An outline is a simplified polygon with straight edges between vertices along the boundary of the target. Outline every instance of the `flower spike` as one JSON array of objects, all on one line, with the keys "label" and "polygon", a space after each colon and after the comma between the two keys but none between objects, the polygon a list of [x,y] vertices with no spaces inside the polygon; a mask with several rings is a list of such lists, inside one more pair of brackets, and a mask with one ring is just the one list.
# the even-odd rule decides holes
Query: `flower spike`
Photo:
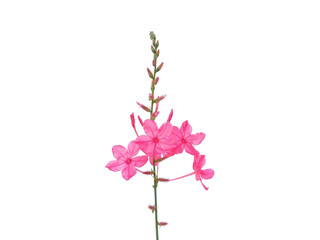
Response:
[{"label": "flower spike", "polygon": [[[157,125],[156,120],[159,114],[159,104],[167,95],[155,95],[155,90],[156,86],[159,82],[158,72],[163,68],[164,63],[158,60],[160,52],[159,47],[159,43],[154,32],[150,31],[152,58],[152,67],[147,69],[148,76],[151,80],[150,90],[148,97],[150,106],[146,106],[138,102],[137,103],[142,109],[148,113],[148,119],[143,121],[138,114],[137,117],[145,135],[139,135],[136,128],[135,121],[135,117],[134,113],[130,114],[131,125],[134,130],[137,137],[130,141],[127,148],[120,145],[113,146],[112,151],[115,160],[110,161],[106,166],[109,170],[116,172],[121,171],[123,178],[128,181],[138,172],[144,175],[147,175],[152,178],[152,185],[154,193],[154,204],[147,207],[154,213],[155,220],[154,223],[155,227],[156,239],[159,239],[159,227],[168,225],[168,222],[158,222],[158,212],[157,189],[160,182],[169,182],[195,175],[195,179],[200,182],[204,189],[208,191],[208,187],[203,184],[203,180],[210,179],[215,175],[213,169],[202,169],[205,164],[205,155],[202,155],[193,147],[200,144],[206,136],[201,132],[193,134],[191,126],[188,121],[184,121],[180,128],[174,126],[170,123],[173,116],[173,110],[172,108],[166,121]],[[159,175],[160,164],[164,161],[174,156],[184,152],[193,155],[193,172],[171,179]],[[151,168],[144,170],[139,168],[144,166],[149,161]],[[139,155],[140,150],[143,154]]]}]

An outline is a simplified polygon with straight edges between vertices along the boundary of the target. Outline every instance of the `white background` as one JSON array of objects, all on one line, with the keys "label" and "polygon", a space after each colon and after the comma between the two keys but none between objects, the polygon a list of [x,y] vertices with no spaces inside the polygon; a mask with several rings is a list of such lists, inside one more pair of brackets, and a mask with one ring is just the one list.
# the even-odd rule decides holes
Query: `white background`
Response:
[{"label": "white background", "polygon": [[[160,230],[160,240],[195,239],[225,240],[242,239],[249,240],[320,239],[319,175],[320,117],[319,111],[320,17],[319,1],[247,1],[70,1],[4,1],[0,5],[0,239],[62,240],[67,239],[121,240],[126,239],[154,239],[154,218],[147,206],[153,203],[152,177],[138,175],[127,182],[118,174],[105,169],[107,162],[113,159],[111,148],[117,144],[126,146],[135,136],[130,124],[129,116],[133,111],[144,119],[148,116],[135,104],[136,100],[146,104],[150,83],[146,70],[151,64],[149,31],[153,30],[160,41],[160,60],[165,62],[155,94],[167,94],[167,98],[161,103],[158,123],[165,121],[172,107],[174,111],[172,123],[178,126],[188,119],[195,132],[205,132],[207,137],[197,149],[207,157],[206,167],[214,168],[216,174],[212,180],[204,182],[210,189],[206,192],[193,176],[176,182],[161,184],[159,188],[159,219],[170,224]],[[192,172],[192,158],[186,153],[162,164],[159,176],[173,178]],[[143,131],[137,122],[138,132]]]}]

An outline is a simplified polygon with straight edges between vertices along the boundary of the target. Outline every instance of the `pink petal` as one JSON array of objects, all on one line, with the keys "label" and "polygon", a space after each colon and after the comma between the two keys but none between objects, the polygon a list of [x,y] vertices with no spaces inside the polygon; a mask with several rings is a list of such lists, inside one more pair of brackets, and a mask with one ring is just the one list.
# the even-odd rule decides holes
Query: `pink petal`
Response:
[{"label": "pink petal", "polygon": [[135,143],[132,141],[128,144],[127,157],[127,158],[131,158],[137,155],[139,151],[139,145]]},{"label": "pink petal", "polygon": [[144,135],[140,136],[133,142],[139,145],[140,149],[141,150],[146,154],[150,156],[152,156],[154,151],[155,144],[150,136],[149,136]]},{"label": "pink petal", "polygon": [[211,179],[214,175],[214,170],[210,169],[204,169],[206,170],[201,170],[200,173],[201,178],[206,179]]},{"label": "pink petal", "polygon": [[204,165],[206,160],[205,161],[205,157],[204,155],[200,155],[198,156],[194,156],[193,169],[196,171],[200,171],[201,169]]},{"label": "pink petal", "polygon": [[168,145],[165,139],[161,139],[163,140],[159,140],[159,142],[157,144],[157,151],[160,151],[161,153],[162,154],[166,152],[169,146],[170,147],[171,145],[168,146]]},{"label": "pink petal", "polygon": [[146,134],[151,137],[153,138],[157,137],[158,133],[158,129],[157,125],[153,120],[149,119],[145,120],[143,127]]},{"label": "pink petal", "polygon": [[132,164],[136,167],[141,167],[145,165],[148,160],[148,156],[139,156],[132,159]]},{"label": "pink petal", "polygon": [[124,146],[119,145],[115,145],[112,149],[113,155],[115,158],[121,160],[119,159],[125,160],[126,158],[126,148],[122,147]]},{"label": "pink petal", "polygon": [[170,137],[169,135],[169,140],[173,139],[175,140],[179,140],[183,139],[183,135],[178,127],[174,126],[172,130]]},{"label": "pink petal", "polygon": [[154,156],[155,152],[156,153],[155,149],[156,145],[155,143],[151,143],[147,145],[143,145],[141,149],[146,155],[150,156]]},{"label": "pink petal", "polygon": [[205,137],[205,134],[203,133],[196,133],[198,134],[193,134],[188,138],[188,142],[189,142],[194,145],[197,145],[201,143]]},{"label": "pink petal", "polygon": [[187,122],[189,121],[184,121],[186,122],[183,122],[180,128],[181,131],[185,139],[186,138],[187,138],[191,135],[192,129],[191,125]]},{"label": "pink petal", "polygon": [[177,153],[182,153],[183,149],[181,146],[181,142],[176,142],[178,141],[174,142],[162,141],[160,143],[160,141],[157,143],[161,146],[159,147],[164,151],[162,152],[168,153],[172,153],[173,155]]},{"label": "pink petal", "polygon": [[124,160],[113,160],[115,161],[111,161],[106,165],[106,169],[107,168],[112,171],[117,172],[115,171],[119,171],[126,167],[126,164]]},{"label": "pink petal", "polygon": [[185,144],[185,151],[190,154],[193,155],[199,155],[199,153],[193,146],[193,145],[188,142]]},{"label": "pink petal", "polygon": [[159,130],[158,137],[159,139],[166,138],[171,134],[172,130],[173,127],[172,127],[171,123],[167,122],[163,124],[162,125]]},{"label": "pink petal", "polygon": [[152,142],[153,142],[153,140],[150,136],[144,135],[140,135],[140,136],[135,139],[137,140],[132,141],[135,143],[139,145],[142,144],[148,144]]},{"label": "pink petal", "polygon": [[136,169],[133,165],[134,164],[127,164],[127,165],[122,171],[122,175],[124,179],[128,181],[129,179],[135,175],[137,170]]}]

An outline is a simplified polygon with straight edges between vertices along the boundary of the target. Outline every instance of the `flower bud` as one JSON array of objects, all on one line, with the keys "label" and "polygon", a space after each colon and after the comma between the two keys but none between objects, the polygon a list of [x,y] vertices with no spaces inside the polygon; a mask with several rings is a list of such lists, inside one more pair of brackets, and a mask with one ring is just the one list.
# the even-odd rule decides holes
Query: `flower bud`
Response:
[{"label": "flower bud", "polygon": [[141,173],[144,173],[142,174],[149,175],[153,175],[154,172],[152,171],[145,171]]},{"label": "flower bud", "polygon": [[153,31],[150,31],[149,36],[150,34],[150,39],[153,40],[157,39],[156,38],[156,36]]},{"label": "flower bud", "polygon": [[158,181],[161,182],[167,182],[171,180],[163,178],[162,178],[158,178]]},{"label": "flower bud", "polygon": [[159,96],[155,99],[155,103],[158,103],[166,97],[166,95],[162,95],[162,96],[159,97]]},{"label": "flower bud", "polygon": [[135,121],[134,114],[133,112],[130,116],[131,120],[131,124],[134,129],[135,127]]},{"label": "flower bud", "polygon": [[154,84],[156,85],[158,82],[159,81],[159,77],[156,77]]},{"label": "flower bud", "polygon": [[159,227],[160,226],[165,226],[169,224],[166,222],[158,222]]},{"label": "flower bud", "polygon": [[170,122],[172,118],[173,114],[173,110],[172,108],[168,117],[167,122]]},{"label": "flower bud", "polygon": [[137,103],[141,108],[147,112],[150,112],[150,109],[142,104],[141,105],[138,101]]},{"label": "flower bud", "polygon": [[154,95],[151,93],[149,93],[149,100],[153,100],[154,99]]},{"label": "flower bud", "polygon": [[142,125],[144,125],[142,120],[138,114],[138,119],[142,127],[144,126]]},{"label": "flower bud", "polygon": [[152,212],[152,214],[155,210],[155,206],[151,205],[148,206],[148,207]]},{"label": "flower bud", "polygon": [[155,60],[154,61],[153,59],[152,64],[155,68],[156,63],[155,65]]},{"label": "flower bud", "polygon": [[147,68],[148,74],[150,78],[153,78],[153,74],[152,73],[149,69],[150,68]]},{"label": "flower bud", "polygon": [[157,53],[157,57],[159,57],[159,53],[160,53],[158,49]]},{"label": "flower bud", "polygon": [[159,111],[155,111],[152,115],[152,119],[154,119],[158,116],[160,112]]},{"label": "flower bud", "polygon": [[160,71],[163,66],[163,61],[158,67],[156,70],[157,72]]},{"label": "flower bud", "polygon": [[155,50],[153,46],[151,44],[151,50],[154,54],[155,52]]},{"label": "flower bud", "polygon": [[156,46],[157,48],[159,45],[159,41],[157,39]]}]

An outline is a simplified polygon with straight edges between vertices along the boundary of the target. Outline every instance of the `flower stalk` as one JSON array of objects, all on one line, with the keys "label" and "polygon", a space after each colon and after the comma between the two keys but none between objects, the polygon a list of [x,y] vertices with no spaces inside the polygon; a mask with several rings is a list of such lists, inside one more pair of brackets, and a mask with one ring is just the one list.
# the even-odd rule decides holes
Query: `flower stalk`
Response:
[{"label": "flower stalk", "polygon": [[[156,172],[156,161],[154,155],[153,158],[153,171],[154,185],[153,184],[154,191],[154,199],[155,203],[154,206],[155,220],[156,240],[159,240],[159,234],[158,215],[157,195],[157,188],[158,184]],[[158,41],[156,45],[155,43],[156,37],[154,33],[150,31],[150,39],[153,40],[153,45],[151,48],[151,50],[154,46],[154,51],[152,49],[153,54],[154,53],[154,57],[153,61],[154,71],[153,75],[149,73],[151,71],[148,71],[150,77],[151,75],[152,77],[151,95],[154,96],[155,86],[156,82],[157,64],[157,59],[159,55],[157,53],[157,49],[159,45]],[[153,107],[155,102],[153,98],[151,101],[150,119],[153,120],[155,119],[153,112]]]},{"label": "flower stalk", "polygon": [[[137,118],[145,133],[139,136],[135,123],[135,117],[133,113],[130,116],[131,120],[131,124],[137,137],[135,140],[130,141],[127,148],[121,145],[114,145],[112,149],[112,153],[115,159],[109,162],[106,166],[109,170],[116,172],[121,171],[122,176],[126,181],[135,176],[137,172],[146,175],[153,176],[154,204],[147,207],[155,214],[155,226],[156,240],[159,240],[159,227],[168,225],[168,222],[158,222],[158,211],[157,190],[159,182],[168,182],[184,178],[190,176],[195,175],[195,180],[200,182],[204,189],[208,191],[208,187],[203,184],[202,180],[212,179],[214,172],[212,169],[203,169],[206,161],[205,155],[201,155],[194,146],[199,145],[206,136],[202,132],[193,134],[191,126],[186,119],[179,128],[170,123],[173,115],[172,109],[167,120],[159,128],[155,120],[159,114],[159,104],[167,95],[161,95],[155,98],[155,86],[159,81],[159,77],[155,75],[163,68],[163,62],[157,66],[157,62],[159,55],[159,42],[153,32],[150,32],[150,38],[152,41],[151,50],[153,54],[152,65],[154,70],[147,68],[148,75],[151,80],[151,91],[148,98],[151,103],[150,108],[138,102],[136,103],[151,117],[143,121],[138,115]],[[184,152],[193,156],[193,172],[177,178],[171,179],[159,177],[159,166],[161,162]],[[152,167],[147,171],[143,171],[139,169],[144,166],[149,161]],[[140,150],[144,155],[139,155]]]}]

